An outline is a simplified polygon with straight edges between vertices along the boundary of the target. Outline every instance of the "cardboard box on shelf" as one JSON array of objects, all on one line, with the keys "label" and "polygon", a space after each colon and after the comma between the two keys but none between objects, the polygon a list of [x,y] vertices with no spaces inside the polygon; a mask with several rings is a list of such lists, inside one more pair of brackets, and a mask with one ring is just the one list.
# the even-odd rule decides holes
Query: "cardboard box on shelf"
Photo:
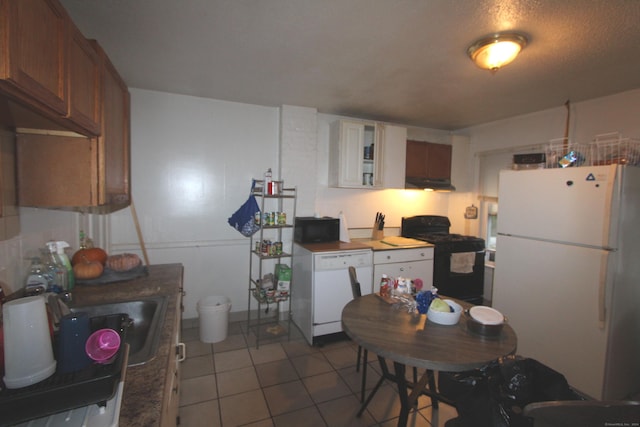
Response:
[{"label": "cardboard box on shelf", "polygon": [[275,276],[277,285],[276,290],[279,295],[288,295],[290,290],[291,274],[291,269],[288,265],[284,264],[276,264],[275,269]]}]

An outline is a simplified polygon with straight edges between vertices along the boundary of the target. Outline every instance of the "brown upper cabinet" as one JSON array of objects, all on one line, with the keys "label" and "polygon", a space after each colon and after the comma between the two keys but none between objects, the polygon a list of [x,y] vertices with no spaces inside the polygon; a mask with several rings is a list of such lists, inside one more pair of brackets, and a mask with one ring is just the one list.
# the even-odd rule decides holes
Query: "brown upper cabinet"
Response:
[{"label": "brown upper cabinet", "polygon": [[18,204],[24,206],[69,209],[97,212],[109,212],[128,206],[130,202],[130,99],[127,87],[103,50],[96,42],[85,39],[57,0],[0,0],[0,34],[3,40],[0,44],[0,117],[6,126],[15,129],[17,136],[16,158],[17,164]]},{"label": "brown upper cabinet", "polygon": [[[86,136],[97,136],[100,132],[100,81],[99,58],[88,42],[81,34],[57,0],[0,0],[0,35],[2,39],[0,46],[0,93],[59,125],[61,129],[77,132]],[[29,116],[15,118],[18,126],[31,127]]]},{"label": "brown upper cabinet", "polygon": [[102,91],[100,96],[102,100],[101,133],[100,137],[88,138],[63,132],[42,132],[31,130],[23,130],[18,133],[17,145],[19,204],[23,206],[45,207],[63,209],[70,209],[102,213],[114,211],[130,205],[130,132],[129,128],[130,102],[128,89],[113,66],[97,43],[92,42],[102,64],[101,83]]},{"label": "brown upper cabinet", "polygon": [[414,178],[445,181],[450,180],[451,174],[451,163],[452,147],[449,145],[432,143],[420,141],[407,140],[406,157],[406,169],[405,174],[407,178]]},{"label": "brown upper cabinet", "polygon": [[116,207],[122,207],[130,205],[130,95],[127,87],[105,53],[95,42],[96,49],[100,54],[103,63],[102,88],[102,123],[101,134],[98,138],[98,148],[99,174],[105,182],[101,185],[100,204],[105,204]]},{"label": "brown upper cabinet", "polygon": [[103,106],[101,95],[103,81],[102,77],[103,61],[100,55],[93,46],[80,32],[75,26],[71,24],[68,63],[68,98],[69,104],[67,117],[73,122],[85,129],[87,135],[96,136],[101,134]]}]

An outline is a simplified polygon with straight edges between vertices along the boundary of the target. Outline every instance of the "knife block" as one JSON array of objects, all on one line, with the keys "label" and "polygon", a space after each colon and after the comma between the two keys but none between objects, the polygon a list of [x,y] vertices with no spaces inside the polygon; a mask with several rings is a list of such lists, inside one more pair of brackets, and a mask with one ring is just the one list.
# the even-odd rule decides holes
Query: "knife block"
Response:
[{"label": "knife block", "polygon": [[374,240],[381,240],[385,237],[384,236],[383,230],[378,230],[375,226],[372,231],[372,234],[371,239]]}]

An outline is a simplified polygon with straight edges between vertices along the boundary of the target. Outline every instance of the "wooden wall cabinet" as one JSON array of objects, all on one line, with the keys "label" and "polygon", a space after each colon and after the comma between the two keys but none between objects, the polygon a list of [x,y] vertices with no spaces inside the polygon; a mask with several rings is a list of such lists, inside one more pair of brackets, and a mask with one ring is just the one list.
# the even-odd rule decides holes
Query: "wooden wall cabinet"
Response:
[{"label": "wooden wall cabinet", "polygon": [[98,172],[101,179],[99,197],[99,204],[117,207],[129,206],[131,193],[130,178],[130,98],[128,88],[107,56],[97,43],[93,42],[102,59],[103,66],[102,83],[102,121],[101,134],[98,138]]},{"label": "wooden wall cabinet", "polygon": [[[0,0],[0,36],[4,42],[0,44],[0,92],[4,95],[52,121],[64,129],[80,133],[86,136],[97,136],[100,132],[99,67],[98,56],[72,22],[64,9],[57,0]],[[16,127],[31,127],[28,123],[16,123]]]},{"label": "wooden wall cabinet", "polygon": [[406,169],[405,173],[408,181],[412,178],[417,179],[423,179],[443,181],[450,181],[451,175],[451,164],[452,146],[444,144],[438,144],[420,141],[407,140],[406,155]]},{"label": "wooden wall cabinet", "polygon": [[101,136],[89,138],[68,132],[52,132],[20,129],[17,136],[17,162],[19,195],[18,199],[20,206],[27,206],[77,210],[100,213],[112,212],[130,205],[130,99],[128,89],[113,66],[97,43],[91,42],[101,62],[100,86],[102,90],[99,95],[101,102]]},{"label": "wooden wall cabinet", "polygon": [[16,142],[14,133],[4,129],[0,129],[0,240],[7,240],[20,234],[20,223],[17,205],[17,197],[15,173]]},{"label": "wooden wall cabinet", "polygon": [[101,134],[102,109],[102,73],[103,64],[100,56],[93,46],[71,22],[70,27],[68,65],[68,118],[86,130],[89,136],[96,136]]},{"label": "wooden wall cabinet", "polygon": [[68,18],[62,6],[56,0],[3,0],[1,4],[1,13],[3,33],[2,69],[0,77],[6,82],[3,86],[13,94],[23,95],[26,101],[35,105],[40,104],[62,115],[67,115],[66,47],[68,36]]}]

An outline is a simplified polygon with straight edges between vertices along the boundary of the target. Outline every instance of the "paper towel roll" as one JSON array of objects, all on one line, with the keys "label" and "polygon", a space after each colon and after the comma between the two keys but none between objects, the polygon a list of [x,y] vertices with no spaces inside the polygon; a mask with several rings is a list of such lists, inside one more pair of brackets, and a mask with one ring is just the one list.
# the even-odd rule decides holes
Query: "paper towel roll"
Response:
[{"label": "paper towel roll", "polygon": [[345,242],[350,242],[347,223],[346,218],[342,211],[341,210],[339,214],[340,224],[340,241]]}]

